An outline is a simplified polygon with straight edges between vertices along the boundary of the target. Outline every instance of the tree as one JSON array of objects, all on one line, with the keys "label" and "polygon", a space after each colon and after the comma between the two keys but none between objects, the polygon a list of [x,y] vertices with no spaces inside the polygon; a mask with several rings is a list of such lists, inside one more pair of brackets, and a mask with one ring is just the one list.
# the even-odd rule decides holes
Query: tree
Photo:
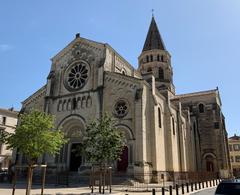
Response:
[{"label": "tree", "polygon": [[9,149],[17,149],[21,153],[27,157],[28,161],[28,185],[26,194],[30,194],[31,183],[32,177],[32,166],[36,161],[39,157],[46,153],[53,155],[59,152],[61,147],[66,141],[64,138],[64,134],[59,130],[54,130],[54,119],[52,115],[42,112],[38,110],[31,110],[29,113],[25,113],[21,115],[19,120],[20,124],[16,128],[15,133],[9,134],[4,133],[3,137],[3,141],[7,144]]},{"label": "tree", "polygon": [[[115,123],[111,117],[105,114],[99,119],[95,120],[88,125],[86,129],[86,133],[83,139],[83,153],[85,154],[86,158],[90,163],[95,164],[100,164],[100,175],[99,192],[101,192],[101,188],[103,184],[103,194],[104,192],[106,165],[111,163],[116,160],[120,160],[120,156],[122,152],[124,145],[125,145],[123,132],[120,131],[116,128]],[[93,185],[92,187],[92,193],[93,191]]]},{"label": "tree", "polygon": [[115,123],[111,117],[106,114],[104,114],[101,118],[94,121],[89,124],[86,129],[86,133],[83,139],[83,151],[88,161],[92,163],[102,164],[110,163],[115,160],[119,159],[123,148],[125,144],[124,140],[124,136],[122,132],[118,130],[115,126]]}]

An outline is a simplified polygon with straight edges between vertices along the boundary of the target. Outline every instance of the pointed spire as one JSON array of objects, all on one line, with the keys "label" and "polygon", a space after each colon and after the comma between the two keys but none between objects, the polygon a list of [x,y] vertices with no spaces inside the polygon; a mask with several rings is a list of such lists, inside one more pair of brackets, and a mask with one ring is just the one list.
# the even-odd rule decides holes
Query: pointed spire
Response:
[{"label": "pointed spire", "polygon": [[146,51],[155,49],[166,50],[165,46],[162,39],[158,29],[157,25],[155,21],[154,16],[152,16],[152,20],[148,31],[147,38],[146,38],[144,46],[142,51]]}]

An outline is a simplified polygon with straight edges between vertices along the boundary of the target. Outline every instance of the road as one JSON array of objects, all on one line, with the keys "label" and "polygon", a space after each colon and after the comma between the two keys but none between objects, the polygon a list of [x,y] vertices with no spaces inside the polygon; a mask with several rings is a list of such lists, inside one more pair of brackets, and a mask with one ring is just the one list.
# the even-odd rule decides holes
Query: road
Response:
[{"label": "road", "polygon": [[216,187],[212,188],[211,188],[197,192],[193,193],[190,194],[194,195],[214,195],[216,188]]}]

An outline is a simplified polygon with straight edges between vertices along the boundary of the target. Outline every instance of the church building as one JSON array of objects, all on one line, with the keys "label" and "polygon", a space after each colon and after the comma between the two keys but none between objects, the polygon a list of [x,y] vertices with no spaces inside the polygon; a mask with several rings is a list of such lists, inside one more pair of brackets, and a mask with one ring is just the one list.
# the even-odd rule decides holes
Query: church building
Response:
[{"label": "church building", "polygon": [[[87,163],[85,157],[76,155],[73,149],[81,145],[86,127],[89,122],[100,117],[102,113],[108,112],[116,121],[116,127],[125,134],[126,145],[121,156],[122,160],[114,163],[113,170],[129,173],[147,173],[155,171],[194,172],[200,171],[209,172],[217,172],[224,177],[228,176],[230,168],[227,135],[224,120],[224,116],[221,110],[221,101],[218,88],[210,90],[177,95],[173,81],[173,71],[170,53],[167,51],[153,16],[143,48],[138,58],[138,68],[136,69],[114,49],[108,44],[86,39],[77,34],[74,40],[70,43],[51,59],[52,63],[46,84],[32,95],[22,102],[22,113],[35,108],[54,115],[56,119],[56,127],[61,129],[69,140],[64,146],[58,156],[45,156],[44,160],[50,165],[60,166],[64,169],[73,172],[81,170]],[[20,157],[21,162],[25,159]]]}]

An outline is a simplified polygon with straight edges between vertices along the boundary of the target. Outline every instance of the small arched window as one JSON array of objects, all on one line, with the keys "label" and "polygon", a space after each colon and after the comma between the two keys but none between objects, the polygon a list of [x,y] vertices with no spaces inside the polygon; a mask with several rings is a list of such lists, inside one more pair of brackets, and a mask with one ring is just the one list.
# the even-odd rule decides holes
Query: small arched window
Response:
[{"label": "small arched window", "polygon": [[164,62],[164,56],[162,54],[161,58],[161,61]]},{"label": "small arched window", "polygon": [[146,56],[146,61],[149,62],[149,56]]},{"label": "small arched window", "polygon": [[72,108],[74,111],[77,107],[77,102],[76,98],[73,98],[72,101]]},{"label": "small arched window", "polygon": [[163,127],[162,126],[161,121],[161,111],[159,107],[158,109],[158,120],[159,128]]},{"label": "small arched window", "polygon": [[173,116],[172,118],[172,125],[173,135],[175,135],[175,122]]},{"label": "small arched window", "polygon": [[147,70],[147,72],[152,72],[152,68],[150,66]]},{"label": "small arched window", "polygon": [[153,59],[153,56],[151,54],[150,56],[150,60],[152,63]]},{"label": "small arched window", "polygon": [[164,79],[164,72],[162,68],[160,67],[158,71],[159,71],[159,79]]},{"label": "small arched window", "polygon": [[201,102],[201,104],[199,104],[199,111],[200,113],[204,113],[204,106]]},{"label": "small arched window", "polygon": [[126,75],[125,71],[123,69],[122,74],[125,75]]},{"label": "small arched window", "polygon": [[160,55],[157,55],[157,61],[160,61]]},{"label": "small arched window", "polygon": [[58,104],[58,111],[62,111],[62,101],[60,100]]}]

